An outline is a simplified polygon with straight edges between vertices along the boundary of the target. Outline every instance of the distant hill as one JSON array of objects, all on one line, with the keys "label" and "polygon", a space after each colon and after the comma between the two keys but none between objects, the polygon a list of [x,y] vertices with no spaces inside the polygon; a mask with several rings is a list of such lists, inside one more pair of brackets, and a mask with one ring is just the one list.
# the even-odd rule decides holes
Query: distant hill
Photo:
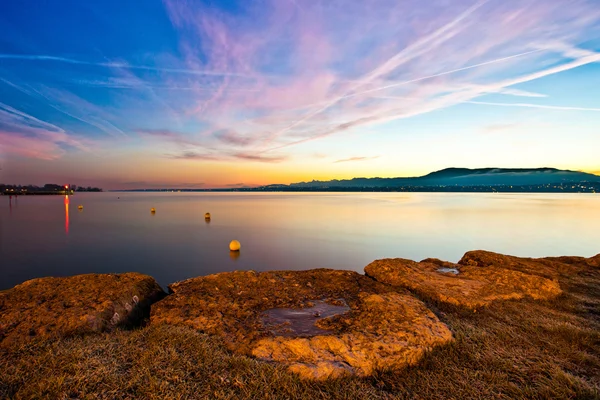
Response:
[{"label": "distant hill", "polygon": [[528,186],[561,185],[587,182],[596,184],[600,184],[600,176],[588,173],[552,168],[519,169],[513,168],[481,168],[477,169],[459,168],[448,168],[419,177],[373,178],[355,178],[346,180],[317,181],[294,183],[287,185],[270,185],[261,187],[261,189],[268,190],[286,189],[309,190],[322,189],[326,190],[337,189],[373,189],[411,187],[465,187],[484,186],[488,187],[501,186]]}]

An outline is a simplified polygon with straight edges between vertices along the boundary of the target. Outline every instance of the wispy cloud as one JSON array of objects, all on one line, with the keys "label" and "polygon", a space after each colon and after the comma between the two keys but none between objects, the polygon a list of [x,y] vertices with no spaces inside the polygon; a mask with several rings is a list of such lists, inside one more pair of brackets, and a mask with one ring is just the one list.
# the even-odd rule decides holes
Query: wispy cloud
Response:
[{"label": "wispy cloud", "polygon": [[100,131],[111,136],[127,136],[123,131],[108,120],[110,117],[106,111],[101,108],[70,92],[59,89],[51,88],[45,85],[38,85],[35,88],[33,85],[23,84],[19,85],[6,79],[0,79],[4,83],[17,90],[39,101],[43,102],[49,107],[73,119],[83,123]]},{"label": "wispy cloud", "polygon": [[179,132],[167,129],[136,129],[135,132],[142,136],[147,137],[156,138],[160,140],[165,140],[174,143],[185,145],[198,146],[200,143],[189,138],[189,136]]},{"label": "wispy cloud", "polygon": [[167,158],[183,160],[193,160],[214,161],[219,161],[223,159],[223,157],[215,154],[204,153],[195,151],[185,151],[175,154],[167,154],[166,156]]},{"label": "wispy cloud", "polygon": [[290,157],[284,155],[280,156],[270,155],[271,156],[266,156],[255,154],[237,152],[239,153],[228,153],[224,152],[216,153],[211,153],[195,151],[185,151],[180,153],[167,155],[168,158],[176,159],[189,160],[216,161],[223,161],[242,160],[259,162],[270,163],[278,163],[286,160]]},{"label": "wispy cloud", "polygon": [[236,153],[232,155],[235,158],[244,160],[271,163],[278,163],[287,160],[290,156],[268,156],[255,154],[243,153]]},{"label": "wispy cloud", "polygon": [[208,75],[221,76],[226,75],[245,76],[241,74],[227,73],[217,71],[193,69],[160,67],[141,65],[136,65],[125,62],[99,62],[87,61],[70,58],[45,55],[10,54],[9,54],[5,53],[0,55],[0,59],[34,61],[49,61],[80,65],[84,65],[111,68],[119,68],[164,72],[180,74],[203,75]]},{"label": "wispy cloud", "polygon": [[554,110],[575,111],[586,111],[599,112],[600,108],[579,107],[563,106],[548,105],[525,103],[501,103],[495,102],[473,101],[465,101],[465,103],[472,104],[484,105],[506,107],[513,107],[534,108]]},{"label": "wispy cloud", "polygon": [[[259,8],[249,4],[240,16],[168,0],[166,5],[174,25],[181,30],[188,65],[231,72],[241,72],[255,79],[243,81],[230,76],[219,81],[217,89],[210,95],[196,92],[196,106],[189,111],[199,118],[211,118],[226,128],[237,130],[240,126],[256,128],[245,130],[245,136],[256,138],[251,147],[261,155],[353,129],[414,116],[469,101],[488,93],[498,93],[511,96],[540,98],[546,95],[522,90],[514,86],[599,61],[598,54],[575,46],[600,19],[600,12],[591,1],[577,1],[568,4],[551,1],[459,1],[451,3],[410,1],[401,3],[383,0],[372,3],[304,2],[300,11],[292,2],[266,1]],[[229,88],[258,90],[257,94],[248,95],[241,92],[227,92]],[[276,113],[266,131],[260,121]],[[249,114],[254,117],[241,119],[236,116]],[[275,63],[285,68],[270,70]],[[197,57],[198,45],[204,58]]]},{"label": "wispy cloud", "polygon": [[232,130],[223,129],[225,130],[219,130],[213,134],[219,141],[230,145],[244,147],[252,144],[257,140],[251,136],[245,136],[238,133]]},{"label": "wispy cloud", "polygon": [[379,156],[373,156],[369,157],[365,156],[360,156],[358,157],[352,157],[344,159],[340,159],[336,161],[333,162],[335,163],[354,162],[359,161],[365,161],[379,158]]},{"label": "wispy cloud", "polygon": [[68,133],[59,126],[46,122],[24,112],[0,102],[0,148],[3,152],[33,158],[52,160],[61,157],[65,152],[67,148],[73,148],[85,151],[90,149],[83,139],[77,138]]},{"label": "wispy cloud", "polygon": [[[493,106],[586,111],[599,110],[567,104],[551,105],[545,94],[519,86],[600,61],[600,53],[583,47],[600,24],[600,11],[595,0],[506,0],[406,1],[388,0],[352,1],[281,0],[242,1],[234,12],[201,2],[164,1],[165,9],[179,40],[176,52],[121,60],[100,59],[85,55],[64,57],[60,55],[0,54],[4,69],[17,68],[21,65],[69,69],[63,82],[24,84],[4,77],[8,86],[46,103],[48,107],[107,134],[106,140],[119,140],[132,133],[150,142],[174,146],[159,151],[174,159],[216,161],[248,161],[278,163],[293,158],[295,146],[324,138],[428,113],[464,103]],[[478,99],[487,94],[504,95],[509,101],[488,102]],[[39,120],[39,128],[59,132],[52,123]],[[334,162],[360,161],[370,158],[354,157]],[[527,98],[527,102],[510,102],[514,97]]]}]

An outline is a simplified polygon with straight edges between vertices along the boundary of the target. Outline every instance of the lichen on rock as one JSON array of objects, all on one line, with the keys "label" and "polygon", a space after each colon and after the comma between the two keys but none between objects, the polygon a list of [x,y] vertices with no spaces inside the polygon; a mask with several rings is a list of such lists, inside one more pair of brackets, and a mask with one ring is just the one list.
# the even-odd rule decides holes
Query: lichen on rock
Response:
[{"label": "lichen on rock", "polygon": [[467,252],[461,259],[458,264],[465,266],[488,267],[495,266],[553,279],[563,276],[571,276],[587,268],[593,268],[600,267],[600,254],[593,257],[588,258],[573,256],[569,256],[538,258],[530,258],[511,256],[487,251],[477,250]]},{"label": "lichen on rock", "polygon": [[[204,332],[221,336],[229,348],[236,352],[253,356],[261,360],[278,362],[287,366],[289,370],[309,379],[323,379],[350,374],[367,376],[380,369],[397,368],[416,363],[426,351],[452,340],[452,333],[422,302],[409,294],[379,283],[355,272],[319,269],[306,271],[279,271],[258,273],[251,271],[238,271],[191,279],[171,285],[172,294],[152,307],[151,324],[174,324],[190,326]],[[275,309],[299,309],[319,306],[323,302],[340,307],[347,305],[348,310],[325,318],[315,314],[316,334],[282,332],[265,323],[265,313]]]},{"label": "lichen on rock", "polygon": [[[560,286],[556,280],[510,268],[504,256],[494,254],[493,262],[488,262],[482,267],[470,261],[466,261],[455,264],[435,259],[426,259],[420,262],[400,258],[376,260],[365,267],[365,274],[378,281],[394,286],[408,289],[434,300],[474,309],[488,304],[493,301],[498,300],[520,299],[526,297],[542,300],[548,299],[558,296],[561,292]],[[482,259],[474,257],[462,260]],[[452,273],[447,270],[455,270],[459,273]],[[475,257],[479,252],[471,252]]]},{"label": "lichen on rock", "polygon": [[30,280],[0,293],[0,346],[26,341],[37,337],[65,337],[70,335],[111,330],[115,327],[135,324],[148,313],[150,304],[164,296],[164,292],[152,277],[136,273],[123,274],[89,274],[66,277],[49,277]]}]

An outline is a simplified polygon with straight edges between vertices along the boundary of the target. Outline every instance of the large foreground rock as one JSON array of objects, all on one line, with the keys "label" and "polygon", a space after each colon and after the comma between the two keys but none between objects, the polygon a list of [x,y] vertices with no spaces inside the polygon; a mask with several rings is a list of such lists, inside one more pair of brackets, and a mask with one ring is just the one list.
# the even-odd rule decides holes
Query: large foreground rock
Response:
[{"label": "large foreground rock", "polygon": [[[537,299],[549,299],[557,296],[562,292],[557,281],[513,269],[507,268],[501,255],[495,255],[494,260],[481,266],[470,261],[463,264],[454,264],[435,259],[427,259],[420,262],[398,258],[377,260],[365,267],[365,273],[376,280],[390,285],[409,289],[422,295],[435,300],[474,309],[488,304],[493,301],[498,300],[520,299],[526,297]],[[474,255],[479,252],[470,252]]]},{"label": "large foreground rock", "polygon": [[189,326],[204,332],[221,336],[230,349],[268,361],[280,362],[305,378],[322,379],[352,373],[365,377],[377,369],[396,368],[415,363],[428,350],[435,346],[449,342],[452,338],[451,332],[422,302],[408,294],[399,292],[355,272],[319,269],[306,271],[279,271],[259,273],[252,271],[224,273],[187,280],[169,286],[174,293],[152,307],[151,324],[175,324]]},{"label": "large foreground rock", "polygon": [[35,337],[56,337],[109,330],[116,326],[134,324],[149,313],[149,304],[165,296],[164,292],[152,277],[136,273],[123,274],[90,274],[56,278],[52,277],[29,280],[8,290],[0,292],[0,345],[5,346],[18,342],[22,342]]}]

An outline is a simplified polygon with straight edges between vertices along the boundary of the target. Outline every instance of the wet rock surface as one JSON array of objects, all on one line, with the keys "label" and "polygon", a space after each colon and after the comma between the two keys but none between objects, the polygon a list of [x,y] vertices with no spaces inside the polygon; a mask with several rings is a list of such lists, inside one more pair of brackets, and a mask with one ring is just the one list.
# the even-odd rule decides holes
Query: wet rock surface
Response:
[{"label": "wet rock surface", "polygon": [[[508,267],[507,261],[499,257],[493,257],[494,262],[488,261],[484,264],[481,260],[492,260],[488,258],[479,257],[478,253],[488,252],[471,252],[471,256],[467,258],[468,252],[459,265],[435,259],[426,259],[420,262],[398,258],[377,260],[365,267],[365,273],[376,280],[397,287],[407,288],[431,299],[469,308],[475,308],[487,305],[493,301],[499,300],[520,299],[526,297],[537,299],[549,299],[557,296],[562,292],[557,281],[535,274],[528,273]],[[522,271],[528,271],[535,268],[531,261],[528,268]],[[472,260],[478,260],[483,265],[473,264]]]},{"label": "wet rock surface", "polygon": [[328,330],[319,328],[322,319],[344,314],[350,310],[345,301],[337,299],[337,302],[341,305],[329,304],[324,301],[314,301],[314,306],[299,309],[295,308],[275,308],[267,310],[261,314],[261,321],[264,326],[269,329],[272,334],[279,336],[305,336],[326,335],[334,333]]},{"label": "wet rock surface", "polygon": [[143,318],[148,316],[151,303],[163,297],[165,293],[151,276],[135,273],[123,274],[90,274],[56,278],[52,277],[29,280],[8,290],[0,292],[0,346],[5,346],[37,338],[61,337],[92,332],[98,332],[110,330],[117,326],[130,326],[138,324]]},{"label": "wet rock surface", "polygon": [[151,324],[173,324],[190,326],[201,331],[221,336],[229,348],[238,353],[250,355],[266,361],[280,362],[304,378],[323,379],[350,374],[366,376],[379,369],[400,367],[416,363],[427,350],[452,340],[451,332],[423,303],[411,295],[354,272],[322,269],[305,271],[278,271],[258,273],[251,271],[238,271],[191,279],[171,285],[172,294],[152,307]]}]

